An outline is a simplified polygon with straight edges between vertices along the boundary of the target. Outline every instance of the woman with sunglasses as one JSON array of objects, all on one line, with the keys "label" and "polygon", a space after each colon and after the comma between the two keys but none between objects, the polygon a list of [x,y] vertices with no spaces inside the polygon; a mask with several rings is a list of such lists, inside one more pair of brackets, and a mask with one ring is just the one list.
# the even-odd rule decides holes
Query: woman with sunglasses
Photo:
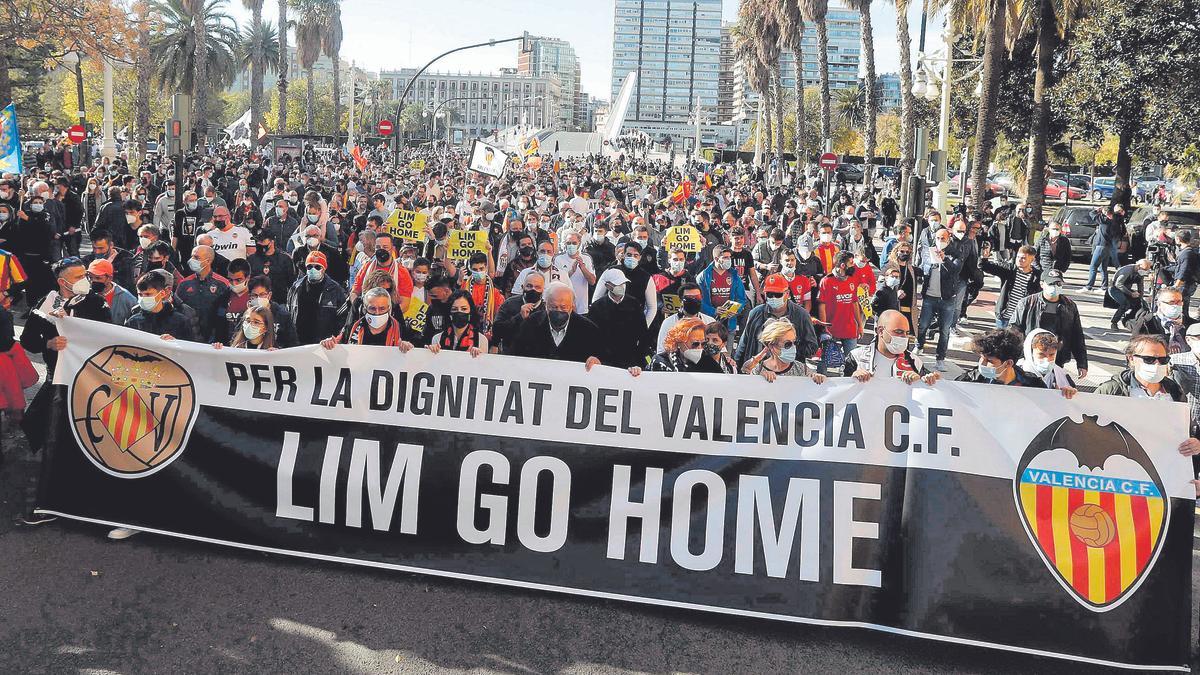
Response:
[{"label": "woman with sunglasses", "polygon": [[660,372],[697,372],[720,373],[724,372],[720,365],[706,349],[705,323],[699,318],[691,317],[681,319],[668,331],[664,339],[664,350],[653,357],[649,366],[649,371]]},{"label": "woman with sunglasses", "polygon": [[742,373],[760,375],[769,382],[774,382],[778,376],[808,376],[817,384],[823,383],[827,377],[810,369],[805,361],[798,354],[797,332],[794,325],[788,319],[776,319],[767,323],[760,334],[759,339],[763,346],[763,350],[743,364]]}]

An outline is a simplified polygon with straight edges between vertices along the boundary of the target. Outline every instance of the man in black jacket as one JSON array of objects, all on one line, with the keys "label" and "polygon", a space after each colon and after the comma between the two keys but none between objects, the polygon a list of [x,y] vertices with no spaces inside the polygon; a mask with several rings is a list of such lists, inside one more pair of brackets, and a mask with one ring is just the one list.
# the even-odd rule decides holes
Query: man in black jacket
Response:
[{"label": "man in black jacket", "polygon": [[1037,244],[1037,256],[1035,265],[1042,273],[1050,269],[1056,269],[1065,274],[1070,265],[1072,257],[1071,245],[1068,238],[1061,236],[1062,230],[1062,224],[1051,222],[1040,239]]},{"label": "man in black jacket", "polygon": [[587,318],[574,312],[575,305],[574,290],[563,282],[551,282],[545,291],[544,298],[547,310],[545,314],[531,314],[518,330],[512,350],[512,355],[584,363],[587,370],[601,363],[599,356],[604,350],[599,330],[595,324]]},{"label": "man in black jacket", "polygon": [[1007,327],[1018,305],[1027,297],[1041,292],[1040,273],[1032,266],[1036,252],[1031,246],[1023,245],[1018,251],[1014,262],[994,262],[990,256],[981,261],[980,266],[983,271],[1001,279],[1000,291],[995,307],[995,328],[1003,328]]},{"label": "man in black jacket", "polygon": [[160,336],[164,339],[195,341],[198,337],[194,334],[192,322],[182,313],[176,310],[172,302],[172,287],[169,273],[164,270],[152,270],[137,280],[137,288],[139,307],[125,322],[125,327]]},{"label": "man in black jacket", "polygon": [[970,349],[980,358],[977,367],[961,374],[955,381],[994,384],[1035,388],[1047,388],[1042,380],[1016,366],[1023,353],[1023,338],[1019,332],[1006,328],[989,331],[974,338]]},{"label": "man in black jacket", "polygon": [[297,328],[297,336],[300,344],[314,344],[339,333],[343,327],[338,318],[339,311],[348,297],[343,287],[329,277],[326,272],[328,265],[325,255],[317,250],[309,253],[305,261],[305,274],[296,280],[288,294],[288,307]]},{"label": "man in black jacket", "polygon": [[529,317],[539,313],[544,314],[545,306],[543,295],[545,288],[545,278],[539,274],[526,275],[519,293],[507,297],[497,311],[493,324],[492,346],[496,351],[507,354],[511,353],[516,336],[520,328]]},{"label": "man in black jacket", "polygon": [[1179,289],[1168,286],[1159,288],[1153,310],[1143,308],[1129,323],[1131,337],[1147,334],[1162,336],[1166,341],[1170,353],[1183,353],[1189,351],[1185,336],[1186,328],[1192,323],[1183,311],[1183,299]]},{"label": "man in black jacket", "polygon": [[1116,330],[1119,323],[1125,323],[1133,319],[1141,309],[1143,305],[1142,298],[1144,294],[1144,282],[1143,275],[1151,269],[1153,263],[1148,259],[1144,258],[1133,263],[1123,266],[1115,274],[1113,284],[1108,290],[1108,295],[1117,304],[1116,311],[1111,320],[1111,329]]},{"label": "man in black jacket", "polygon": [[1051,270],[1042,277],[1042,293],[1028,296],[1018,307],[1009,324],[1027,334],[1038,327],[1055,334],[1061,340],[1062,345],[1055,360],[1056,365],[1063,366],[1070,360],[1075,359],[1080,381],[1087,378],[1088,355],[1078,306],[1063,293],[1064,281],[1061,273],[1056,270]]},{"label": "man in black jacket", "polygon": [[1175,266],[1170,270],[1175,288],[1180,289],[1183,295],[1183,310],[1184,316],[1190,318],[1190,302],[1200,280],[1200,242],[1191,230],[1181,230],[1176,233],[1176,240],[1179,246]]},{"label": "man in black jacket", "polygon": [[648,335],[642,308],[628,295],[629,282],[621,270],[614,268],[605,272],[597,282],[604,288],[604,295],[591,303],[587,317],[602,331],[605,338],[602,359],[605,364],[625,368],[646,366],[646,356],[650,349],[646,342]]}]

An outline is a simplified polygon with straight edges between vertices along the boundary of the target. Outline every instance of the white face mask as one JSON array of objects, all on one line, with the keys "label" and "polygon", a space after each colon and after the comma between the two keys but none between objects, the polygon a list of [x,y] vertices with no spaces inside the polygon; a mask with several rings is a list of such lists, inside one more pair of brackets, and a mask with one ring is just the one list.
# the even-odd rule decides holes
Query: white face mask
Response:
[{"label": "white face mask", "polygon": [[1165,378],[1168,372],[1169,366],[1163,365],[1142,363],[1136,367],[1137,378],[1145,383],[1156,384]]},{"label": "white face mask", "polygon": [[939,250],[943,250],[947,248],[950,244],[949,240],[936,239],[935,242],[936,248]]},{"label": "white face mask", "polygon": [[74,283],[71,287],[72,293],[76,295],[83,295],[88,293],[91,289],[91,285],[87,278],[83,277]]},{"label": "white face mask", "polygon": [[832,241],[832,233],[820,233],[820,241],[823,243],[828,243]]},{"label": "white face mask", "polygon": [[908,346],[908,336],[888,336],[885,347],[889,353],[896,355],[904,353]]},{"label": "white face mask", "polygon": [[683,351],[683,355],[685,359],[692,363],[698,363],[703,354],[703,348],[698,348],[696,349],[688,349]]},{"label": "white face mask", "polygon": [[252,341],[257,339],[262,336],[265,331],[265,328],[259,326],[248,322],[243,322],[242,329],[244,334],[247,339]]},{"label": "white face mask", "polygon": [[366,314],[366,320],[369,326],[374,329],[382,328],[388,321],[390,317],[386,314],[376,315]]},{"label": "white face mask", "polygon": [[263,309],[268,308],[270,304],[269,298],[261,297],[256,298],[251,298],[249,305]]},{"label": "white face mask", "polygon": [[138,300],[140,308],[144,311],[151,313],[158,304],[158,299],[155,297],[139,296]]},{"label": "white face mask", "polygon": [[247,282],[243,282],[239,283],[231,283],[231,288],[235,294],[240,295],[246,291],[248,284]]},{"label": "white face mask", "polygon": [[1032,365],[1034,372],[1043,377],[1049,374],[1054,364],[1052,360],[1044,358],[1034,358]]},{"label": "white face mask", "polygon": [[888,288],[895,288],[899,286],[901,278],[897,277],[890,276],[885,279],[885,283]]}]

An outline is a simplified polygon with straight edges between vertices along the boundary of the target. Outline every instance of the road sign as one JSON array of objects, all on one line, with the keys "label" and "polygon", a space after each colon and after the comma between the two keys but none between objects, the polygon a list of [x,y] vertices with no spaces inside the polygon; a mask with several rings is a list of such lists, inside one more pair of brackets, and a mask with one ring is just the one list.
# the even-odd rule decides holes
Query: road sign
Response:
[{"label": "road sign", "polygon": [[67,130],[68,139],[73,143],[82,143],[86,138],[86,129],[81,125],[74,125]]},{"label": "road sign", "polygon": [[821,154],[819,161],[819,168],[827,170],[832,170],[836,168],[838,161],[838,156],[831,152]]},{"label": "road sign", "polygon": [[384,119],[379,122],[378,131],[381,136],[390,136],[394,129],[393,124],[389,119]]}]

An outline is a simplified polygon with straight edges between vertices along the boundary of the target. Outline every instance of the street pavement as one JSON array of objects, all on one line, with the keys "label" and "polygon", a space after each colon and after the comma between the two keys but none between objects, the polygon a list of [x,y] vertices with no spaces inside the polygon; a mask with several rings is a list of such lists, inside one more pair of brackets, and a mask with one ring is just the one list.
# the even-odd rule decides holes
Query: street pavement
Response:
[{"label": "street pavement", "polygon": [[[0,472],[0,673],[318,673],[463,672],[480,673],[869,672],[1008,672],[1077,673],[1081,668],[1065,661],[897,636],[860,629],[815,627],[516,589],[258,553],[145,534],[120,542],[107,541],[104,527],[61,520],[34,527],[15,522],[32,505],[38,466],[21,437],[6,425],[2,440],[7,459]],[[1082,307],[1093,366],[1083,387],[1092,388],[1120,369],[1124,335],[1112,333],[1099,297],[1070,293]],[[996,289],[991,278],[981,303],[971,309],[968,326],[974,331],[988,328]],[[972,361],[964,338],[952,344],[953,376]],[[1087,267],[1077,263],[1068,274],[1068,289],[1080,286]]]}]

